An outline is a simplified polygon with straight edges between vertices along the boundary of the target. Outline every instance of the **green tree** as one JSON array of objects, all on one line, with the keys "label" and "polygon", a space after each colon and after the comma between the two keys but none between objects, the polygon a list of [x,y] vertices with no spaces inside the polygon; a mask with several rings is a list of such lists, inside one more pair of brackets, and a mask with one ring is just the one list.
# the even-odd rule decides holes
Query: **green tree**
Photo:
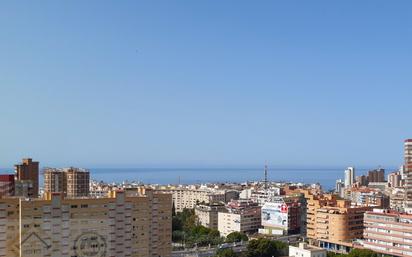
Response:
[{"label": "green tree", "polygon": [[173,200],[172,207],[172,217],[176,216],[176,212],[175,203]]},{"label": "green tree", "polygon": [[182,230],[183,226],[183,224],[181,218],[180,220],[178,216],[174,216],[173,218],[172,216],[172,231],[175,231]]},{"label": "green tree", "polygon": [[228,234],[226,238],[226,242],[229,243],[244,241],[248,241],[248,238],[246,234],[239,232],[233,232],[229,234]]},{"label": "green tree", "polygon": [[209,234],[210,237],[220,237],[220,232],[216,229],[210,229]]},{"label": "green tree", "polygon": [[259,239],[250,241],[247,248],[247,257],[265,257],[280,256],[284,254],[288,246],[284,243],[279,241],[273,241],[265,238],[261,238]]},{"label": "green tree", "polygon": [[236,257],[236,255],[232,248],[227,248],[225,249],[219,249],[216,254],[217,257]]},{"label": "green tree", "polygon": [[353,249],[348,255],[348,257],[378,257],[378,254],[375,252],[371,250],[365,249]]}]

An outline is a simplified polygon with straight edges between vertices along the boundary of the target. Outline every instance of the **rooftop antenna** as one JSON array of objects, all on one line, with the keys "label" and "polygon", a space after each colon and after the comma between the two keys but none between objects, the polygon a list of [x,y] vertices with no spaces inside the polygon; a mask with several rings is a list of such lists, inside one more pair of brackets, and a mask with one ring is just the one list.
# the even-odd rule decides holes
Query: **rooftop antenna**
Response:
[{"label": "rooftop antenna", "polygon": [[264,185],[265,193],[267,193],[268,185],[268,166],[267,161],[265,161],[264,174]]}]

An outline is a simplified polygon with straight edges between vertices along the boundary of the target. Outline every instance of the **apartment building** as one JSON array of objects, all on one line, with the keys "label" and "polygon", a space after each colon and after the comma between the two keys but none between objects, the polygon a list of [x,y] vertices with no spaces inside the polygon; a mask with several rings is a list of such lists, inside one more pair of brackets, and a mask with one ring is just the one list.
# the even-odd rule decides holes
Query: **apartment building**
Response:
[{"label": "apartment building", "polygon": [[390,209],[403,212],[405,209],[405,204],[406,192],[405,188],[389,188],[390,208]]},{"label": "apartment building", "polygon": [[381,191],[382,190],[366,187],[353,187],[351,188],[345,189],[346,193],[347,196],[350,201],[359,205],[374,205],[379,207],[377,208],[389,208],[390,202],[389,197]]},{"label": "apartment building", "polygon": [[364,213],[373,209],[373,206],[357,205],[353,205],[349,200],[338,200],[335,206],[325,206],[316,210],[316,224],[315,235],[317,243],[320,247],[339,252],[348,252],[354,239],[359,239],[363,237],[363,223]]},{"label": "apartment building", "polygon": [[368,183],[373,182],[385,182],[385,170],[383,168],[379,168],[377,169],[368,171],[367,179]]},{"label": "apartment building", "polygon": [[279,196],[281,197],[272,198],[271,202],[267,202],[262,206],[261,215],[263,229],[259,229],[259,233],[269,235],[278,235],[299,234],[301,231],[301,224],[302,226],[301,217],[302,213],[301,202],[300,197],[284,196]]},{"label": "apartment building", "polygon": [[273,198],[280,195],[280,188],[275,188],[273,187],[266,190],[262,190],[260,189],[256,190],[252,190],[249,198],[253,201],[258,203],[260,205],[258,206],[262,206],[267,202],[268,202]]},{"label": "apartment building", "polygon": [[149,190],[140,189],[132,192],[112,191],[107,198],[67,199],[60,193],[46,193],[44,199],[6,198],[0,199],[0,256],[14,257],[12,256],[55,257],[92,256],[141,257],[171,256],[171,196],[167,194],[159,194]]},{"label": "apartment building", "polygon": [[398,171],[399,172],[394,172],[389,174],[388,177],[388,186],[391,187],[403,187],[404,185],[404,181],[402,177],[402,174]]},{"label": "apartment building", "polygon": [[157,189],[162,192],[172,194],[172,199],[176,212],[180,212],[184,209],[191,209],[195,208],[196,204],[200,203],[205,204],[220,202],[226,203],[231,200],[239,198],[237,192],[233,191],[219,190],[208,188],[198,188],[176,187],[167,187]]},{"label": "apartment building", "polygon": [[324,194],[311,192],[310,190],[302,190],[305,196],[307,209],[306,207],[306,236],[310,239],[316,239],[316,217],[317,209],[326,206],[332,206],[336,205],[337,196],[332,194]]},{"label": "apartment building", "polygon": [[377,206],[359,205],[353,204],[348,200],[337,199],[336,195],[317,193],[319,194],[314,194],[307,190],[304,191],[307,202],[307,236],[311,244],[316,245],[331,251],[346,253],[353,247],[352,241],[363,237],[363,216],[366,211],[370,211]]},{"label": "apartment building", "polygon": [[218,230],[222,236],[226,236],[233,232],[240,232],[248,234],[252,234],[258,231],[261,225],[261,207],[256,203],[250,200],[231,200],[226,206],[226,211],[218,213]]},{"label": "apartment building", "polygon": [[223,212],[226,208],[224,204],[222,203],[211,203],[209,204],[199,204],[195,206],[195,213],[198,218],[199,223],[204,226],[213,229],[218,229],[218,214],[219,212]]},{"label": "apartment building", "polygon": [[398,212],[381,209],[375,209],[372,211],[365,212],[364,227],[365,225],[364,235],[364,239],[362,242],[363,247],[386,255],[405,257],[412,257],[412,215]]},{"label": "apartment building", "polygon": [[67,198],[88,197],[90,190],[90,174],[88,170],[77,168],[72,167],[68,168],[61,169],[51,168],[45,168],[43,172],[44,174],[44,192],[60,192],[64,194]]},{"label": "apartment building", "polygon": [[21,160],[23,161],[19,164],[15,165],[16,181],[16,185],[19,190],[16,190],[16,195],[33,198],[34,197],[38,197],[39,191],[39,162],[35,162],[30,158]]}]

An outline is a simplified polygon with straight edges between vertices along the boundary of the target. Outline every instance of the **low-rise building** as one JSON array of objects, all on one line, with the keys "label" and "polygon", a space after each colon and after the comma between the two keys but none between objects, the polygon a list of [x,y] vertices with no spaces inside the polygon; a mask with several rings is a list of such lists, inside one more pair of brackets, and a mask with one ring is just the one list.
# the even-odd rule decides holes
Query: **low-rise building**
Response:
[{"label": "low-rise building", "polygon": [[203,226],[213,229],[218,229],[218,213],[224,211],[226,208],[224,204],[222,203],[213,203],[209,204],[199,204],[195,206],[195,213],[198,218],[198,222]]},{"label": "low-rise building", "polygon": [[379,207],[380,208],[389,208],[390,202],[389,197],[386,195],[379,189],[367,187],[354,187],[347,189],[347,194],[348,198],[351,202],[356,204],[359,205],[374,205]]},{"label": "low-rise building", "polygon": [[301,214],[302,216],[301,207],[301,202],[299,197],[282,196],[282,197],[271,198],[273,199],[269,202],[267,202],[262,206],[261,215],[263,229],[259,229],[259,233],[270,235],[278,235],[299,234],[301,231]]},{"label": "low-rise building", "polygon": [[266,202],[269,202],[272,198],[280,195],[280,188],[273,188],[273,187],[266,190],[262,189],[254,190],[251,191],[250,199],[255,202],[259,204],[259,206],[263,206]]},{"label": "low-rise building", "polygon": [[179,187],[164,187],[162,188],[158,188],[159,191],[172,194],[172,199],[174,206],[176,212],[180,212],[186,209],[193,209],[198,203],[205,204],[219,202],[225,203],[233,199],[238,197],[238,194],[235,194],[233,190],[223,190],[207,188],[201,188]]},{"label": "low-rise building", "polygon": [[405,201],[406,195],[405,188],[389,188],[391,189],[389,194],[390,202],[390,209],[402,212],[403,211],[405,210]]},{"label": "low-rise building", "polygon": [[233,232],[240,232],[248,234],[252,234],[258,231],[261,225],[261,207],[256,203],[250,200],[233,200],[226,205],[226,211],[218,213],[218,229],[222,236],[226,236]]},{"label": "low-rise building", "polygon": [[299,243],[299,246],[294,246],[290,245],[289,248],[289,256],[292,257],[326,257],[327,255],[327,251],[324,249],[314,246],[309,245],[305,243]]}]

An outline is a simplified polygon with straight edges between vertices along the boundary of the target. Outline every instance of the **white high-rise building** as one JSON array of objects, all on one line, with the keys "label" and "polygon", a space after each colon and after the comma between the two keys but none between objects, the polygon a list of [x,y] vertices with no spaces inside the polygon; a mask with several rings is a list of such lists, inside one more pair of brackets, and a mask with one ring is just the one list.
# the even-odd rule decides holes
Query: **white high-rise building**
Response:
[{"label": "white high-rise building", "polygon": [[405,161],[404,168],[405,179],[406,201],[406,209],[405,207],[406,212],[411,213],[412,213],[412,139],[406,139],[404,143],[404,157]]},{"label": "white high-rise building", "polygon": [[355,168],[353,167],[348,167],[345,171],[345,179],[344,183],[345,187],[351,187],[352,185],[355,181]]},{"label": "white high-rise building", "polygon": [[335,188],[335,192],[341,197],[345,196],[344,195],[344,181],[343,183],[342,179],[338,179],[336,182]]}]

